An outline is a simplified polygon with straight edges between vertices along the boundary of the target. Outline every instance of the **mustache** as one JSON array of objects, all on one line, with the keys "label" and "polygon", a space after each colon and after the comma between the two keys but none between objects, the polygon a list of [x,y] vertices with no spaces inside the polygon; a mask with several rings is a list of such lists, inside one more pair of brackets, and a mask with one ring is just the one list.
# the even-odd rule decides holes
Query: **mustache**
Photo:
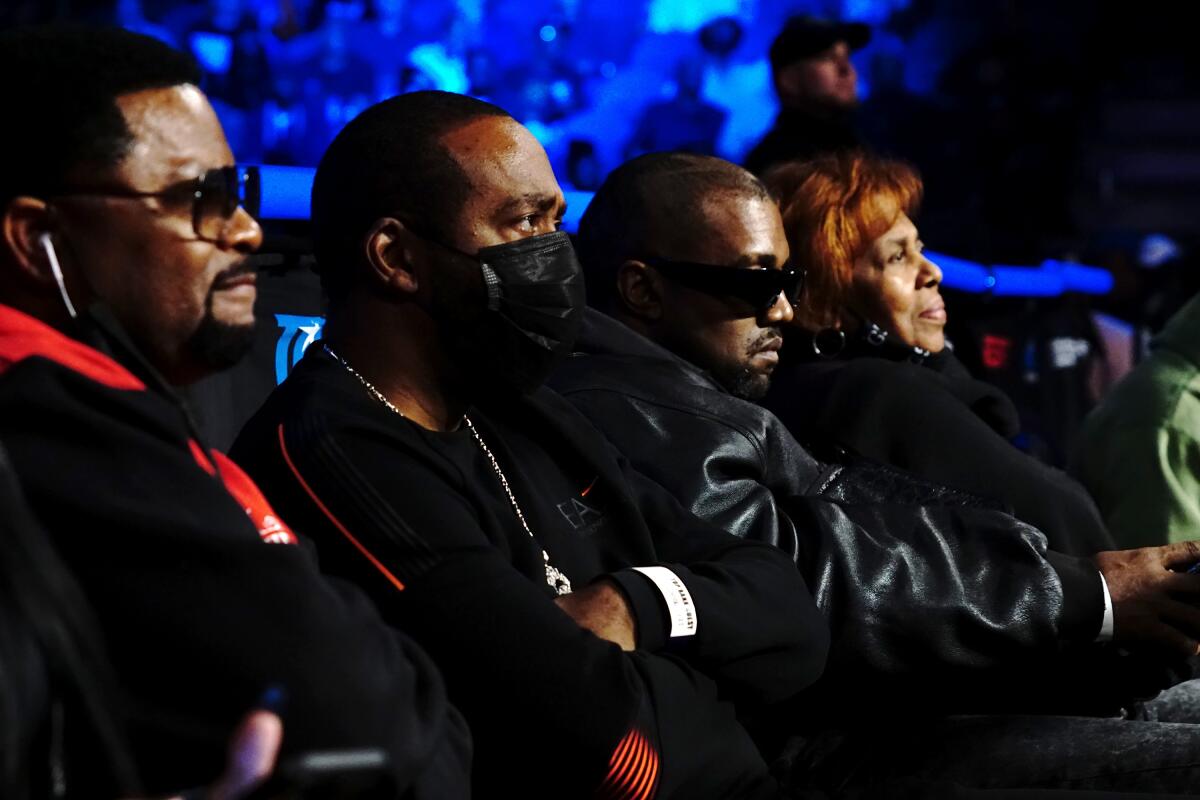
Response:
[{"label": "mustache", "polygon": [[210,293],[219,290],[231,282],[248,275],[256,275],[259,271],[259,265],[249,258],[245,258],[217,274],[209,289]]},{"label": "mustache", "polygon": [[249,274],[256,274],[259,267],[248,258],[246,258],[223,271],[218,275],[217,280],[237,278]]},{"label": "mustache", "polygon": [[781,329],[776,327],[767,329],[749,345],[748,352],[752,355],[761,352],[778,342],[779,346],[782,347],[783,339]]}]

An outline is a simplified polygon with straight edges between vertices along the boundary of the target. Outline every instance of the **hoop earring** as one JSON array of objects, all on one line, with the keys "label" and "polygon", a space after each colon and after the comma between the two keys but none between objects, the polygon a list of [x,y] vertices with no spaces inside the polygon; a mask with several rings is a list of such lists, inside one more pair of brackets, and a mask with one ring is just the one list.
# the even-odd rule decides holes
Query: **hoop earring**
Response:
[{"label": "hoop earring", "polygon": [[834,328],[823,328],[812,335],[811,346],[814,354],[823,359],[832,359],[838,356],[845,347],[846,337],[842,330]]}]

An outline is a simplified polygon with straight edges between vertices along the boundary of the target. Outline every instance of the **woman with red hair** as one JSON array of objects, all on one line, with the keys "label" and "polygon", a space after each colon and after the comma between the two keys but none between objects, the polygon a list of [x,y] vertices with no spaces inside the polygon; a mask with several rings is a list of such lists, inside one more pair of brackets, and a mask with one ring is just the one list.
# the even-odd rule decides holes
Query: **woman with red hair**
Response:
[{"label": "woman with red hair", "polygon": [[788,364],[778,370],[765,402],[801,440],[833,460],[846,452],[903,468],[931,480],[1000,501],[1020,519],[1046,532],[1053,550],[1082,555],[1113,548],[1112,541],[1092,500],[1080,483],[1018,450],[1010,441],[1020,430],[1015,406],[998,388],[972,378],[945,345],[946,306],[939,290],[943,273],[925,255],[914,220],[924,189],[917,172],[901,162],[853,152],[778,166],[764,178],[780,204],[794,264],[807,268],[807,281],[783,352]]}]

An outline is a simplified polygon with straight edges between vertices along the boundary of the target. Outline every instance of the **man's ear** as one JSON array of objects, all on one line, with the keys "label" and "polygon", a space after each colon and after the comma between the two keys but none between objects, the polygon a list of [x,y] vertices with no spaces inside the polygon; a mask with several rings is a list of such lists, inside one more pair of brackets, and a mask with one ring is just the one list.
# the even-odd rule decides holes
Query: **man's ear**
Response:
[{"label": "man's ear", "polygon": [[409,294],[416,292],[419,282],[413,268],[412,235],[400,220],[389,217],[377,219],[364,237],[365,258],[375,281],[386,288]]},{"label": "man's ear", "polygon": [[783,104],[787,105],[802,98],[804,94],[803,88],[805,77],[802,73],[802,64],[794,63],[779,69],[774,76],[774,81],[777,95]]},{"label": "man's ear", "polygon": [[21,274],[38,283],[54,283],[47,252],[41,241],[42,237],[51,234],[52,213],[50,207],[42,200],[27,196],[19,196],[11,200],[0,212],[0,245]]},{"label": "man's ear", "polygon": [[620,306],[633,316],[648,322],[658,321],[663,316],[663,288],[660,275],[643,262],[630,260],[621,264],[617,271],[616,284]]}]

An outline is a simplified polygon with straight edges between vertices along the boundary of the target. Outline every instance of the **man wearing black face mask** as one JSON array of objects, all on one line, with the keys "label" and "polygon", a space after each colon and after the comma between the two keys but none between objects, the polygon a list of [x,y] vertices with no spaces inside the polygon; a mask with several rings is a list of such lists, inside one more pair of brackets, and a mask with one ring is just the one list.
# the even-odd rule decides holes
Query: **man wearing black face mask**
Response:
[{"label": "man wearing black face mask", "polygon": [[663,490],[632,471],[574,409],[538,383],[569,350],[584,307],[580,271],[566,235],[556,231],[565,204],[544,152],[528,131],[495,106],[457,95],[423,91],[380,103],[349,123],[321,160],[313,190],[313,215],[319,270],[330,301],[324,342],[314,346],[243,431],[233,451],[300,531],[316,540],[324,569],[355,579],[372,594],[384,614],[433,652],[476,736],[475,788],[483,796],[774,797],[781,791],[726,700],[746,710],[781,700],[815,679],[825,658],[826,632],[791,562],[771,547],[741,542],[685,513]]}]

